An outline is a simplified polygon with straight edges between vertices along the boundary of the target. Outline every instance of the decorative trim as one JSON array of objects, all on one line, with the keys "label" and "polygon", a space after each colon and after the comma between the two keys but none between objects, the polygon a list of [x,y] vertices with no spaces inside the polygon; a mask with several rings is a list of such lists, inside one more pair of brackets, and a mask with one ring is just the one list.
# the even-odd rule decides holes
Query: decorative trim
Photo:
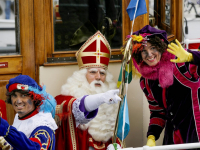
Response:
[{"label": "decorative trim", "polygon": [[96,149],[104,149],[105,148],[105,144],[104,143],[100,146],[98,146],[95,144],[94,143],[92,138],[90,136],[89,141],[90,142],[94,145],[95,150]]},{"label": "decorative trim", "polygon": [[[34,134],[34,138],[38,139],[41,143],[42,145],[41,150],[45,150],[43,146],[46,146],[47,150],[48,149],[51,141],[51,139],[50,135],[46,130],[42,129],[40,130],[39,130]],[[44,135],[47,139],[46,143],[42,143],[40,138],[38,136],[40,135]]]},{"label": "decorative trim", "polygon": [[121,147],[122,148],[126,148],[125,140],[121,141],[121,139],[117,137],[117,142],[118,140],[117,144],[119,141],[119,143]]},{"label": "decorative trim", "polygon": [[7,130],[6,135],[3,137],[6,138],[8,136],[10,128],[10,124]]},{"label": "decorative trim", "polygon": [[[77,150],[77,145],[76,141],[75,132],[73,118],[72,114],[71,112],[70,114],[68,118],[68,120],[70,132],[72,144],[72,148],[73,150]],[[69,102],[68,105],[68,109],[67,107],[68,110],[66,111],[70,112],[68,111],[72,112],[71,111],[72,107],[71,107],[73,102],[75,102],[73,101],[77,99],[76,98],[72,98]]]},{"label": "decorative trim", "polygon": [[[77,63],[77,61],[76,57],[48,57],[47,60],[48,63],[45,64],[47,67],[49,63],[50,64],[54,63],[56,66],[56,63],[73,63]],[[121,60],[123,56],[122,54],[113,54],[115,55],[111,55],[110,60],[110,61],[117,60]],[[63,64],[65,65],[67,64]]]},{"label": "decorative trim", "polygon": [[198,90],[200,85],[199,80],[199,79],[195,82],[188,79],[182,74],[178,68],[178,66],[175,66],[175,70],[174,73],[175,77],[179,83],[186,87],[190,88],[191,92],[191,99],[193,111],[193,115],[196,129],[198,140],[199,142],[200,138],[200,122],[198,121],[200,117],[200,110],[199,103]]}]

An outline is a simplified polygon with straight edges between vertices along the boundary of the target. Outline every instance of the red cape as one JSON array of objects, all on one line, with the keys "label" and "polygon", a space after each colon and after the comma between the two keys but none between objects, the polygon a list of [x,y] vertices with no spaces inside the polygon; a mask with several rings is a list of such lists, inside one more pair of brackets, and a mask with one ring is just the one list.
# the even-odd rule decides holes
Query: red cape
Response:
[{"label": "red cape", "polygon": [[[63,106],[63,113],[61,126],[56,130],[56,150],[88,150],[90,145],[92,147],[96,150],[106,150],[107,146],[112,143],[112,140],[111,139],[106,142],[107,143],[99,142],[95,141],[88,132],[88,130],[84,130],[84,131],[78,128],[78,126],[76,129],[75,120],[73,114],[71,113],[72,111],[72,103],[77,99],[71,96],[57,95],[55,98],[57,102],[57,105],[59,105],[64,101],[66,101]],[[121,145],[119,141],[121,140],[117,139],[117,143]]]}]

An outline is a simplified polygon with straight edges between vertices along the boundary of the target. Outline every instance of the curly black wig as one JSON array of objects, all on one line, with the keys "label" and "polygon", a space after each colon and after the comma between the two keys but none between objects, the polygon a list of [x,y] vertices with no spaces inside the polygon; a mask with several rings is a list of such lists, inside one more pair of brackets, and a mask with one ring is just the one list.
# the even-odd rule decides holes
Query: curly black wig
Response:
[{"label": "curly black wig", "polygon": [[[148,37],[149,40],[146,42],[148,42],[153,46],[155,46],[158,51],[162,54],[167,48],[167,44],[163,41],[157,36],[153,36],[155,37]],[[142,52],[143,47],[142,43],[135,43],[137,42],[133,43],[133,51],[132,56],[135,60],[137,63],[138,64],[140,64],[142,61],[141,50]]]}]

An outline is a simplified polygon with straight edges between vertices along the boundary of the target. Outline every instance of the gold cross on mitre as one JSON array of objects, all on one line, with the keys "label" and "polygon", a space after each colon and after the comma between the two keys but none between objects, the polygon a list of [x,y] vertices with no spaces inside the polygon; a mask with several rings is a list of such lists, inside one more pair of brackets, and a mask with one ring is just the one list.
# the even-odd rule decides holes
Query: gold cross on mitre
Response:
[{"label": "gold cross on mitre", "polygon": [[109,44],[105,37],[102,35],[100,31],[98,31],[86,41],[77,52],[76,55],[79,67],[79,69],[93,67],[98,67],[107,68],[108,66],[109,61],[111,52],[111,49]]}]

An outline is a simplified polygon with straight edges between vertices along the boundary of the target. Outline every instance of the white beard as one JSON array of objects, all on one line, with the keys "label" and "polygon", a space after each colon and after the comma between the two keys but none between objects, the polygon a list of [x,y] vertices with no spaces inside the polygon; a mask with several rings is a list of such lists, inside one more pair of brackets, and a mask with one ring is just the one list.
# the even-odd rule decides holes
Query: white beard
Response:
[{"label": "white beard", "polygon": [[[118,109],[118,104],[113,104],[109,105],[105,103],[101,105],[100,105],[97,116],[92,120],[88,123],[83,125],[79,125],[79,129],[80,127],[83,131],[84,130],[88,129],[89,134],[92,136],[95,141],[101,141],[106,142],[113,136]],[[91,95],[99,93],[102,93],[112,89],[116,89],[116,84],[113,80],[113,76],[107,71],[106,76],[106,80],[104,84],[100,87],[96,88],[93,84],[89,84],[85,76],[86,76],[87,69],[81,69],[81,70],[74,72],[74,74],[69,78],[68,79],[66,84],[62,86],[61,90],[61,94],[65,95],[69,95],[73,96],[77,98],[81,97],[85,95]]]}]

